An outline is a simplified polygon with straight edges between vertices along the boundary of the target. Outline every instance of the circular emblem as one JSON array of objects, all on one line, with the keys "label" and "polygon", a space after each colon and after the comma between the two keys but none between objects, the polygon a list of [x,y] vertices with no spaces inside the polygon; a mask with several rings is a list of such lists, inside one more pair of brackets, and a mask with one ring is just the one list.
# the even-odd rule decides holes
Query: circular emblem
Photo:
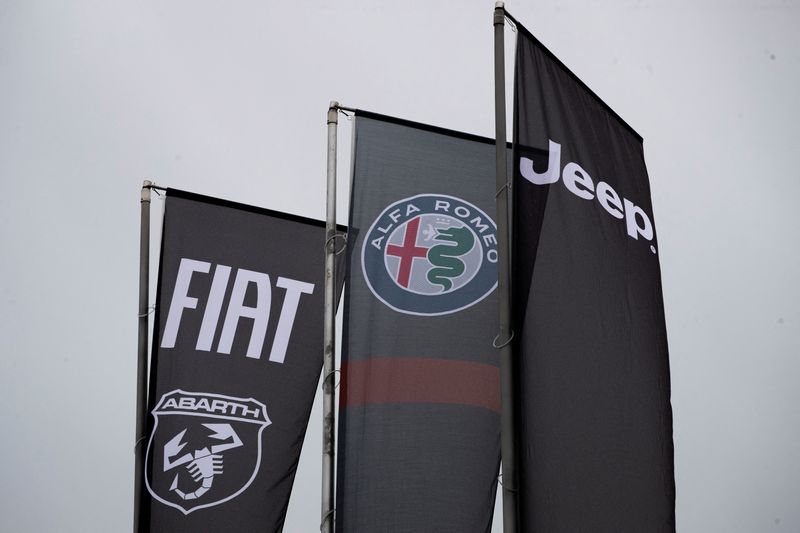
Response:
[{"label": "circular emblem", "polygon": [[376,219],[366,234],[362,250],[362,268],[367,284],[375,296],[386,305],[399,312],[416,315],[444,315],[467,308],[480,301],[493,291],[497,284],[497,229],[493,220],[477,207],[459,198],[436,194],[422,194],[392,203]]}]

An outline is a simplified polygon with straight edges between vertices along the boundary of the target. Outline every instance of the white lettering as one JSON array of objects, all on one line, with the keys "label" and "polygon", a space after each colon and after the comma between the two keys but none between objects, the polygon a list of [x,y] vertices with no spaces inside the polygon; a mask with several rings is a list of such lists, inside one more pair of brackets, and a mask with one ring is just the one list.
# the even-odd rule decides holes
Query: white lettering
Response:
[{"label": "white lettering", "polygon": [[596,190],[597,200],[606,211],[614,217],[621,220],[623,217],[622,204],[619,196],[613,188],[605,182],[600,181],[597,185]]},{"label": "white lettering", "polygon": [[[598,202],[610,215],[617,219],[625,219],[626,229],[629,236],[638,240],[640,235],[650,241],[654,238],[654,230],[652,222],[644,210],[627,199],[621,197],[608,183],[601,181],[597,183],[596,188],[590,174],[575,162],[568,162],[560,173],[566,188],[575,195],[586,200],[590,200],[596,197]],[[555,183],[559,178],[561,154],[559,144],[549,139],[548,169],[543,173],[537,173],[533,168],[533,162],[530,158],[520,157],[519,166],[522,176],[531,183],[538,185],[545,185]]]},{"label": "white lettering", "polygon": [[181,319],[184,309],[196,309],[198,301],[197,298],[188,296],[188,291],[192,276],[194,272],[209,273],[211,264],[207,262],[198,261],[190,259],[182,258],[179,267],[173,294],[161,344],[161,348],[174,348]]},{"label": "white lettering", "polygon": [[246,405],[240,405],[242,409],[242,415],[245,416],[251,416],[255,418],[259,418],[260,409],[256,407],[252,409],[248,409]]},{"label": "white lettering", "polygon": [[449,211],[450,206],[450,202],[442,200],[436,200],[435,205],[435,211],[437,211],[441,210],[446,212]]},{"label": "white lettering", "polygon": [[466,207],[462,206],[457,206],[454,211],[457,216],[465,219],[469,217],[470,216],[470,212],[469,211]]},{"label": "white lettering", "polygon": [[196,349],[202,351],[211,351],[214,336],[216,331],[224,297],[231,272],[231,267],[223,265],[217,265],[215,270],[210,292],[196,346]]},{"label": "white lettering", "polygon": [[[563,182],[567,189],[577,196],[584,199],[589,200],[594,199],[593,189],[594,191],[594,185],[592,180],[588,173],[582,168],[578,164],[570,162],[564,167],[563,174]],[[582,187],[577,186],[580,184]]]},{"label": "white lettering", "polygon": [[477,216],[471,220],[470,219],[470,224],[473,224],[475,226],[475,230],[479,233],[482,233],[489,229],[488,224],[483,223],[482,219],[478,216]]},{"label": "white lettering", "polygon": [[207,398],[201,398],[201,399],[195,402],[193,409],[196,410],[204,410],[208,411],[210,410],[210,406]]},{"label": "white lettering", "polygon": [[[249,358],[259,359],[263,350],[272,306],[272,286],[269,274],[242,269],[237,269],[216,350],[220,354],[230,354],[242,318],[252,319],[252,324],[246,354]],[[315,284],[278,276],[276,286],[285,292],[268,360],[279,364],[284,362],[301,298],[305,294],[314,294]],[[197,309],[199,300],[188,295],[192,275],[197,272],[208,274],[211,270],[211,263],[183,258],[180,263],[161,345],[165,348],[175,348],[182,315],[184,309]],[[204,352],[212,351],[233,267],[219,264],[215,266],[212,280],[196,343],[196,350]],[[244,304],[249,289],[255,292],[255,300],[248,305]],[[380,247],[384,237],[371,241],[376,248]],[[212,405],[209,410],[216,409]]]},{"label": "white lettering", "polygon": [[203,397],[197,398],[190,396],[181,396],[176,399],[171,397],[159,408],[160,410],[175,409],[190,411],[204,411],[210,413],[218,413],[222,415],[229,415],[259,418],[261,413],[261,409],[255,406],[235,402],[231,402],[219,399]]},{"label": "white lettering", "polygon": [[178,407],[182,409],[192,410],[194,407],[194,399],[190,397],[182,397],[178,399]]},{"label": "white lettering", "polygon": [[560,144],[554,142],[549,139],[549,146],[548,169],[543,173],[537,173],[533,168],[533,160],[521,156],[519,165],[521,174],[525,179],[536,185],[543,185],[555,183],[559,178],[559,174],[561,169],[560,162]]},{"label": "white lettering", "polygon": [[218,412],[225,415],[227,408],[227,402],[220,400],[216,400],[212,400],[211,406],[209,410],[212,412]]},{"label": "white lettering", "polygon": [[[653,229],[651,221],[642,209],[631,202],[627,199],[623,199],[624,203],[625,218],[628,234],[633,238],[638,240],[638,235],[642,235],[647,240],[652,240],[653,236]],[[643,225],[640,226],[637,222],[637,214]]]},{"label": "white lettering", "polygon": [[[252,358],[260,358],[268,323],[271,305],[271,288],[269,275],[240,268],[237,272],[217,351],[224,354],[230,354],[234,337],[240,318],[253,318],[253,326],[246,356]],[[244,300],[247,288],[250,283],[255,283],[257,291],[256,307],[244,306]]]},{"label": "white lettering", "polygon": [[286,289],[286,292],[283,303],[269,358],[271,362],[283,363],[284,361],[301,294],[312,294],[314,290],[314,284],[308,283],[287,278],[279,277],[275,286]]}]

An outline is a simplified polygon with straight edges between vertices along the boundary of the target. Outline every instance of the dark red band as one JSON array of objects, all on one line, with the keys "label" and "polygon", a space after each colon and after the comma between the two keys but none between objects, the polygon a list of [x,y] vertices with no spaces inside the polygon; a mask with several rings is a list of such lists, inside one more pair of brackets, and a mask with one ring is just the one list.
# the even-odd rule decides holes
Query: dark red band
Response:
[{"label": "dark red band", "polygon": [[469,405],[486,408],[497,412],[501,411],[499,368],[490,365],[458,360],[419,358],[375,357],[369,359],[350,361],[342,366],[341,407],[389,403],[431,403]]}]

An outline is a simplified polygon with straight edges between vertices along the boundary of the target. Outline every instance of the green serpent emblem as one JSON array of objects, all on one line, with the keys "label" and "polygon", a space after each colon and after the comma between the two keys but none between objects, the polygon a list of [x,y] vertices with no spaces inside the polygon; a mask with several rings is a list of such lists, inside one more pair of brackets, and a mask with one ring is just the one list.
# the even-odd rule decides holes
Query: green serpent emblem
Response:
[{"label": "green serpent emblem", "polygon": [[460,228],[450,228],[437,230],[435,240],[448,242],[453,244],[438,244],[430,248],[427,253],[427,260],[435,266],[427,272],[427,280],[433,284],[442,286],[444,293],[452,288],[452,279],[464,273],[465,269],[464,263],[458,258],[471,250],[474,244],[475,238],[471,230],[465,227]]}]

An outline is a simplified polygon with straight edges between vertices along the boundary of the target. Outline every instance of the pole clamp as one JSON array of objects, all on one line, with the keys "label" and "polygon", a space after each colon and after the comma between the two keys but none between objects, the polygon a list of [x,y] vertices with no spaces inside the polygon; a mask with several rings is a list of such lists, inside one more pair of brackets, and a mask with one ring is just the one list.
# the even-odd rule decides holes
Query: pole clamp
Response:
[{"label": "pole clamp", "polygon": [[136,441],[134,445],[134,453],[136,453],[137,448],[140,446],[147,437],[146,435],[141,435]]},{"label": "pole clamp", "polygon": [[504,25],[505,21],[505,10],[503,1],[498,1],[495,3],[494,16],[494,20],[493,25]]},{"label": "pole clamp", "polygon": [[513,487],[504,485],[503,480],[502,482],[503,476],[502,472],[501,474],[500,472],[497,479],[499,484],[505,491],[514,492],[518,492],[518,489]]},{"label": "pole clamp", "polygon": [[347,233],[335,233],[328,238],[325,243],[325,249],[326,251],[331,244],[335,239],[340,238],[343,242],[342,247],[337,251],[334,245],[334,254],[337,255],[341,254],[346,248],[347,244]]},{"label": "pole clamp", "polygon": [[498,345],[497,342],[500,336],[499,334],[496,336],[492,342],[492,346],[496,349],[499,349],[504,347],[511,343],[514,337],[514,331],[512,330],[510,335],[508,339],[503,342],[502,344]]},{"label": "pole clamp", "polygon": [[495,195],[495,199],[499,198],[499,197],[503,192],[512,190],[512,183],[510,180],[505,182],[503,186],[502,186],[496,191]]},{"label": "pole clamp", "polygon": [[327,124],[338,124],[338,117],[339,103],[336,101],[330,101],[327,117]]},{"label": "pole clamp", "polygon": [[141,202],[151,202],[151,190],[153,186],[152,182],[148,180],[144,180],[143,185],[141,191]]},{"label": "pole clamp", "polygon": [[325,514],[322,518],[320,525],[320,531],[324,531],[323,530],[327,521],[335,512],[335,508],[333,508]]},{"label": "pole clamp", "polygon": [[[333,376],[338,373],[341,374],[341,369],[334,369],[326,374],[322,380],[321,385],[321,390],[325,391],[324,390],[329,378]],[[333,389],[338,389],[340,384],[339,382],[333,381]]]}]

